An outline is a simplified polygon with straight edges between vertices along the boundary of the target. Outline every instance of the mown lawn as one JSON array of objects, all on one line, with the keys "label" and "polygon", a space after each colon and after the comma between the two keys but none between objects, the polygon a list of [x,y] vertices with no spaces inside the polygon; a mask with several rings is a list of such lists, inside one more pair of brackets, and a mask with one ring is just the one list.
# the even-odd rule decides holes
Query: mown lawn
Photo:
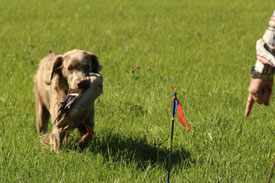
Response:
[{"label": "mown lawn", "polygon": [[[275,100],[273,96],[270,107],[255,105],[249,118],[243,118],[248,93],[247,89],[250,77],[250,69],[255,62],[255,42],[263,35],[274,8],[274,0],[257,1],[245,0],[220,1],[214,0],[167,0],[159,1],[95,0],[91,1],[61,0],[24,0],[0,0],[0,182],[81,182],[138,182],[166,182],[167,176],[166,169],[171,127],[170,102],[175,87],[178,87],[178,97],[183,105],[185,116],[193,131],[187,134],[176,118],[174,137],[171,182],[211,182],[216,183],[265,182],[275,155]],[[33,78],[40,60],[51,50],[55,52],[65,52],[75,48],[93,52],[97,54],[103,67],[104,92],[96,102],[96,137],[87,149],[81,153],[69,150],[56,154],[43,147],[36,131],[33,86]],[[76,131],[70,138],[71,143],[79,137]],[[152,69],[146,70],[149,65]],[[138,63],[141,67],[136,69]]]}]

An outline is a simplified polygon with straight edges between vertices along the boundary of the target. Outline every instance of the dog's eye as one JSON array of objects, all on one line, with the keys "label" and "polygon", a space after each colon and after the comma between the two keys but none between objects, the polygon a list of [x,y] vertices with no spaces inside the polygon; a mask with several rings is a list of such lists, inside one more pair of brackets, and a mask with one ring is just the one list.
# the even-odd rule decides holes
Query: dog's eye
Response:
[{"label": "dog's eye", "polygon": [[73,66],[69,66],[68,69],[69,70],[71,71],[75,68]]}]

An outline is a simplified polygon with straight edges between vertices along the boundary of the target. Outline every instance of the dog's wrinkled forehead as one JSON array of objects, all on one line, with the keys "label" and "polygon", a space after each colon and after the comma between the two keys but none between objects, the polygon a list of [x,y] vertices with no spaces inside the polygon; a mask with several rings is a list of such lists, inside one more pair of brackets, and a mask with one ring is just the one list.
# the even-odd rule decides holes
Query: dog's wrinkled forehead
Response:
[{"label": "dog's wrinkled forehead", "polygon": [[86,63],[84,62],[89,63],[89,58],[87,53],[81,50],[73,50],[71,51],[66,53],[63,57],[65,61],[65,64],[73,64],[84,63]]},{"label": "dog's wrinkled forehead", "polygon": [[86,74],[87,71],[92,72],[99,73],[97,72],[101,71],[102,67],[99,62],[97,57],[94,53],[88,52],[86,52],[82,50],[73,50],[68,52],[63,55],[63,68],[67,69],[68,70],[74,70],[72,69],[82,70],[84,69]]}]

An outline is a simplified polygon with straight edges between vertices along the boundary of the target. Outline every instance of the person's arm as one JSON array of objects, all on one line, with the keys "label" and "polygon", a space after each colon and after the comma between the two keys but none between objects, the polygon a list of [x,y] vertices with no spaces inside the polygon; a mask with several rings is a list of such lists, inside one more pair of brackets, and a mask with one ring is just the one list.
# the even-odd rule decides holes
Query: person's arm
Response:
[{"label": "person's arm", "polygon": [[248,90],[249,94],[246,107],[245,116],[249,116],[253,106],[254,102],[268,106],[270,98],[272,92],[273,80],[273,74],[275,71],[274,65],[275,67],[275,9],[269,22],[269,26],[264,35],[262,39],[258,40],[256,44],[257,57],[257,61],[251,72],[251,79],[250,84]]}]

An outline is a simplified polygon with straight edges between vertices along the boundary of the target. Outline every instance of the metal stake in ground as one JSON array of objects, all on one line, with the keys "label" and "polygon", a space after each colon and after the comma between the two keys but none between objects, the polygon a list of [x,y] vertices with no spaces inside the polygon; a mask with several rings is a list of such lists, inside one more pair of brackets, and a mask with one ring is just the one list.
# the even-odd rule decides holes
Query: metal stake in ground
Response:
[{"label": "metal stake in ground", "polygon": [[172,150],[173,137],[174,129],[174,119],[176,111],[175,108],[176,104],[175,104],[176,102],[175,97],[176,99],[177,89],[175,89],[174,96],[174,97],[171,101],[171,106],[172,122],[171,133],[170,148],[169,152],[168,167],[168,176],[167,183],[169,183],[170,179],[171,164]]},{"label": "metal stake in ground", "polygon": [[271,179],[273,175],[275,164],[275,160],[274,158],[274,162],[270,170],[269,175],[267,181],[267,183],[270,183]]},{"label": "metal stake in ground", "polygon": [[186,125],[191,133],[191,129],[188,124],[187,121],[185,121],[182,107],[178,99],[177,98],[177,90],[175,87],[174,96],[171,102],[171,106],[172,122],[171,135],[170,148],[169,153],[168,166],[167,171],[168,169],[168,176],[167,183],[169,183],[170,179],[171,166],[172,150],[173,139],[174,127],[174,119],[177,109],[178,111],[179,119],[181,123],[184,127],[187,132],[187,130]]}]

